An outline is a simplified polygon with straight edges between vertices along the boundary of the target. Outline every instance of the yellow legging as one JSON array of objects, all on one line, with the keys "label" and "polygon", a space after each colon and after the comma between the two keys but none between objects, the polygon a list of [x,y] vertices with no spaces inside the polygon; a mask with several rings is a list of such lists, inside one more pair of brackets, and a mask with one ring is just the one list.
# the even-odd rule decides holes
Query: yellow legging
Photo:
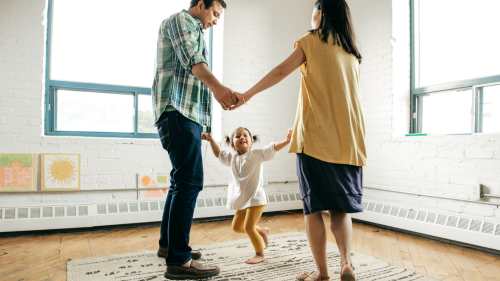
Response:
[{"label": "yellow legging", "polygon": [[264,250],[264,245],[261,237],[259,233],[260,228],[256,225],[260,218],[266,206],[265,205],[261,206],[249,207],[242,210],[238,210],[235,215],[232,223],[232,227],[235,232],[240,233],[247,233],[256,252],[260,252]]}]

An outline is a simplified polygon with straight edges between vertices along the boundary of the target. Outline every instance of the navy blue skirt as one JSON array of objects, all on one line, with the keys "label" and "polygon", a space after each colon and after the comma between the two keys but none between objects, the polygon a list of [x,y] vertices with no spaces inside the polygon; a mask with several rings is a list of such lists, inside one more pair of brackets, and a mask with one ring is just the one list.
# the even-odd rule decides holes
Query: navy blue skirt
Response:
[{"label": "navy blue skirt", "polygon": [[343,164],[328,163],[302,153],[298,153],[296,165],[300,189],[303,203],[304,216],[318,211],[335,210],[341,209],[347,213],[352,213],[363,212],[362,201],[362,167]]}]

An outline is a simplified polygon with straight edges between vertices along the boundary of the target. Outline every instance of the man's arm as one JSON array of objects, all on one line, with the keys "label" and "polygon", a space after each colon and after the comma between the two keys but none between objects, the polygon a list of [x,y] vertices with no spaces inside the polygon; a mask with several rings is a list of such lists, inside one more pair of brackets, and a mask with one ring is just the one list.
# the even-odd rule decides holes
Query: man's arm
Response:
[{"label": "man's arm", "polygon": [[199,36],[195,23],[188,22],[184,14],[180,13],[173,18],[172,21],[168,21],[165,27],[166,34],[171,41],[174,49],[181,64],[185,69],[189,71],[204,84],[208,86],[212,91],[216,100],[220,103],[222,108],[226,110],[237,103],[238,100],[231,90],[220,83],[210,71],[207,65],[208,64],[202,53],[203,49],[199,44],[197,36]]},{"label": "man's arm", "polygon": [[193,66],[191,70],[192,74],[200,80],[204,84],[209,87],[212,91],[215,99],[219,102],[221,106],[224,110],[228,110],[231,106],[237,104],[238,100],[231,90],[227,87],[220,83],[216,77],[212,74],[208,67],[205,63],[200,63]]}]

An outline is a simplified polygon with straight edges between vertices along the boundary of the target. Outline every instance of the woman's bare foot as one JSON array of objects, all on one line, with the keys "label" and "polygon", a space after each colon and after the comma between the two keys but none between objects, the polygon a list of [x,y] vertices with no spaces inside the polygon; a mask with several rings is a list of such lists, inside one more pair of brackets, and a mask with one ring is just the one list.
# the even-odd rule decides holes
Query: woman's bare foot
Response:
[{"label": "woman's bare foot", "polygon": [[253,257],[247,260],[246,261],[247,264],[256,264],[265,261],[266,259],[263,252],[259,253],[255,253],[257,254]]},{"label": "woman's bare foot", "polygon": [[341,281],[355,281],[354,271],[354,267],[353,267],[351,262],[346,262],[348,263],[344,263],[341,267],[341,273],[340,271],[341,277]]},{"label": "woman's bare foot", "polygon": [[263,239],[266,248],[270,247],[269,246],[269,239],[270,229],[266,227],[263,227],[262,229],[261,227],[259,233]]}]

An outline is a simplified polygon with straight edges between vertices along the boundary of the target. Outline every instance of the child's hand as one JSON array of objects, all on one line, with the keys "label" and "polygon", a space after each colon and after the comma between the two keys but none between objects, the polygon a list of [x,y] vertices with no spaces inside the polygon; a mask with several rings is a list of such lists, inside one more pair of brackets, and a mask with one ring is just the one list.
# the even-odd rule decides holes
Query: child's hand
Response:
[{"label": "child's hand", "polygon": [[211,133],[202,133],[202,140],[211,141]]},{"label": "child's hand", "polygon": [[286,139],[289,143],[291,141],[291,137],[293,132],[293,128],[290,128],[287,133],[286,135]]}]

